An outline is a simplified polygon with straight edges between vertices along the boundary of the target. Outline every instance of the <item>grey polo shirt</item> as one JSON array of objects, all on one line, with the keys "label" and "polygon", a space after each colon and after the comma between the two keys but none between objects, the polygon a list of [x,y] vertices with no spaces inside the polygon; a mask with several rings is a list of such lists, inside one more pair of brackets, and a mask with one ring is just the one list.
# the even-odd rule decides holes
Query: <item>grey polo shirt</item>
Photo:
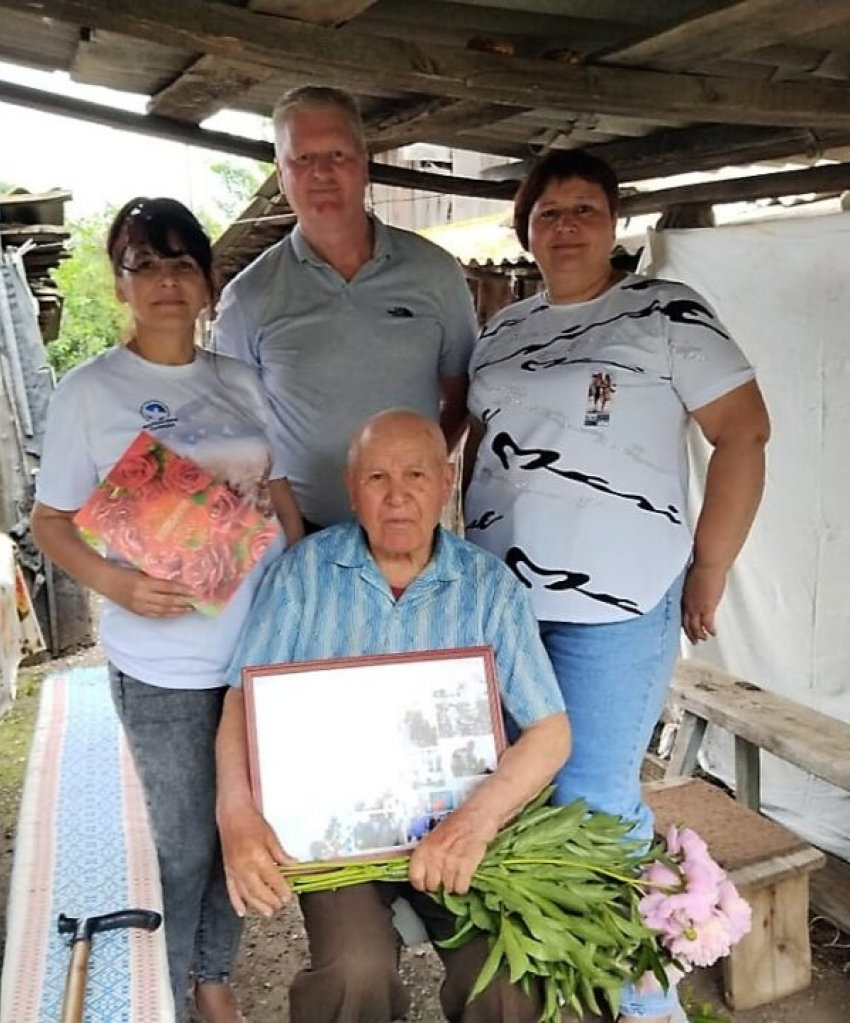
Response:
[{"label": "grey polo shirt", "polygon": [[214,348],[244,360],[258,369],[276,417],[278,456],[306,518],[323,526],[350,518],[350,508],[342,480],[346,450],[352,434],[367,417],[391,407],[408,407],[436,419],[439,415],[439,378],[465,375],[476,333],[475,315],[468,287],[456,260],[444,250],[413,233],[386,226],[374,217],[375,254],[348,283],[316,254],[298,229],[268,250],[225,287],[213,331]]}]

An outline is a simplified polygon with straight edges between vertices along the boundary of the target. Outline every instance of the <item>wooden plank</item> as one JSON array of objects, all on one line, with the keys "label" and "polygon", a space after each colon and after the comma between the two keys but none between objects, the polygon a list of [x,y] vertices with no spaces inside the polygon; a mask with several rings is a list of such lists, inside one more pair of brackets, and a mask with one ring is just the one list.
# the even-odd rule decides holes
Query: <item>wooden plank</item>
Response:
[{"label": "wooden plank", "polygon": [[709,181],[691,185],[646,192],[637,192],[625,196],[620,203],[620,211],[623,216],[650,212],[682,203],[711,203],[720,204],[760,198],[793,195],[836,193],[850,188],[850,163],[838,163],[796,171],[778,172],[750,177]]},{"label": "wooden plank", "polygon": [[730,956],[723,961],[723,970],[726,1002],[735,1010],[743,1010],[763,1005],[808,987],[811,979],[811,952],[808,930],[808,875],[803,873],[768,886],[753,889],[745,887],[740,892],[752,908],[752,929],[732,950]]},{"label": "wooden plank", "polygon": [[[227,59],[220,56],[203,55],[182,72],[177,78],[153,97],[148,105],[148,111],[198,124],[222,109],[253,86],[266,80],[274,74],[274,69],[251,62]],[[339,25],[362,12],[376,0],[249,0],[247,6],[249,10],[325,25]]]},{"label": "wooden plank", "polygon": [[688,776],[692,774],[696,765],[698,753],[706,730],[707,724],[705,720],[686,711],[677,729],[667,768],[667,774],[673,777],[680,776]]},{"label": "wooden plank", "polygon": [[825,866],[811,877],[811,901],[813,911],[828,920],[846,934],[850,934],[850,863],[826,852],[825,857]]},{"label": "wooden plank", "polygon": [[[637,138],[620,139],[592,146],[588,150],[611,163],[617,170],[622,181],[632,181],[695,170],[710,170],[731,165],[795,157],[816,158],[829,149],[850,144],[850,133],[826,131],[818,132],[795,128],[772,128],[730,125],[702,125],[695,127],[671,130],[658,130]],[[487,168],[483,176],[492,179],[522,179],[534,161],[530,158],[499,167]]]},{"label": "wooden plank", "polygon": [[664,67],[678,69],[694,65],[702,61],[718,59],[793,40],[806,33],[847,21],[848,11],[846,0],[819,0],[816,4],[806,0],[738,0],[678,22],[625,46],[606,53],[603,60],[620,65]]},{"label": "wooden plank", "polygon": [[190,65],[177,78],[151,98],[147,106],[148,112],[197,124],[219,111],[236,97],[240,96],[257,83],[265,81],[274,75],[273,69],[247,62],[204,55]]},{"label": "wooden plank", "polygon": [[341,25],[358,16],[374,4],[377,0],[251,0],[248,6],[255,11],[327,26]]},{"label": "wooden plank", "polygon": [[648,109],[690,120],[751,124],[850,127],[850,91],[832,83],[802,84],[739,81],[714,77],[566,63],[555,60],[528,59],[434,45],[423,47],[400,39],[390,46],[386,40],[342,29],[338,31],[201,0],[143,0],[0,0],[0,5],[63,21],[120,32],[132,37],[181,46],[194,53],[212,53],[302,73],[307,80],[331,79],[350,87],[391,85],[400,90],[506,105],[644,115]]},{"label": "wooden plank", "polygon": [[850,790],[850,725],[753,684],[705,662],[687,660],[677,662],[671,689],[672,699],[690,713],[703,717],[796,766],[845,789]]},{"label": "wooden plank", "polygon": [[760,748],[737,735],[734,740],[735,746],[735,788],[736,798],[742,805],[757,811],[761,808],[760,787]]},{"label": "wooden plank", "polygon": [[523,108],[436,97],[420,97],[380,116],[367,119],[364,125],[371,150],[398,148],[411,142],[426,140],[425,136],[439,133],[442,137],[450,137],[461,131],[485,127],[512,117],[521,112]]}]

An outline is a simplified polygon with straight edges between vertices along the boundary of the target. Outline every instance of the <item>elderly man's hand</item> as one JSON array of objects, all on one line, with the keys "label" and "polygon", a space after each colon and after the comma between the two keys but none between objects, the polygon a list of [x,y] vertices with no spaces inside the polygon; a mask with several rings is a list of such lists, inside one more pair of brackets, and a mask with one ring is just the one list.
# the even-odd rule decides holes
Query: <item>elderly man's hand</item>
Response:
[{"label": "elderly man's hand", "polygon": [[279,869],[280,865],[295,862],[282,848],[272,828],[253,806],[244,804],[234,811],[219,811],[218,818],[228,892],[235,912],[242,918],[249,907],[268,917],[281,908],[291,897],[291,892]]},{"label": "elderly man's hand", "polygon": [[436,891],[441,887],[450,893],[465,894],[469,889],[473,875],[498,829],[498,822],[485,815],[479,810],[462,807],[446,818],[418,845],[411,855],[409,869],[409,882],[419,891]]}]

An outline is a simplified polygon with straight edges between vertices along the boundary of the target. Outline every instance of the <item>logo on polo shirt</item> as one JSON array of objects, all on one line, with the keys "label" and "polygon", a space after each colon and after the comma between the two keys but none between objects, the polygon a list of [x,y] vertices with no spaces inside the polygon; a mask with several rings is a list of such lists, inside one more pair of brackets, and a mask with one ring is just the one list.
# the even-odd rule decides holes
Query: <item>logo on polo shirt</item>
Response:
[{"label": "logo on polo shirt", "polygon": [[400,318],[412,318],[414,314],[410,309],[404,306],[396,306],[387,310],[389,316]]}]

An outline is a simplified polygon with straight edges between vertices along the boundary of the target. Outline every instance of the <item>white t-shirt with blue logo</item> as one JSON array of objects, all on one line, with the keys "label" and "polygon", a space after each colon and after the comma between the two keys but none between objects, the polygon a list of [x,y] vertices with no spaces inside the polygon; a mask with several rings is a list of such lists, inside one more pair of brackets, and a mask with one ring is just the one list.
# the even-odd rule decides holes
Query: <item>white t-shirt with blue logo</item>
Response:
[{"label": "white t-shirt with blue logo", "polygon": [[[270,444],[270,410],[255,372],[240,361],[198,349],[193,363],[176,366],[149,363],[125,347],[112,349],[74,369],[63,379],[51,399],[37,484],[37,501],[61,511],[74,511],[82,506],[141,430],[147,430],[168,446],[243,493],[284,475]],[[258,580],[269,560],[281,550],[281,540],[272,547],[216,618],[193,612],[173,620],[139,616],[105,600],[101,620],[101,639],[107,655],[119,670],[146,683],[171,688],[200,689],[220,686]]]}]

